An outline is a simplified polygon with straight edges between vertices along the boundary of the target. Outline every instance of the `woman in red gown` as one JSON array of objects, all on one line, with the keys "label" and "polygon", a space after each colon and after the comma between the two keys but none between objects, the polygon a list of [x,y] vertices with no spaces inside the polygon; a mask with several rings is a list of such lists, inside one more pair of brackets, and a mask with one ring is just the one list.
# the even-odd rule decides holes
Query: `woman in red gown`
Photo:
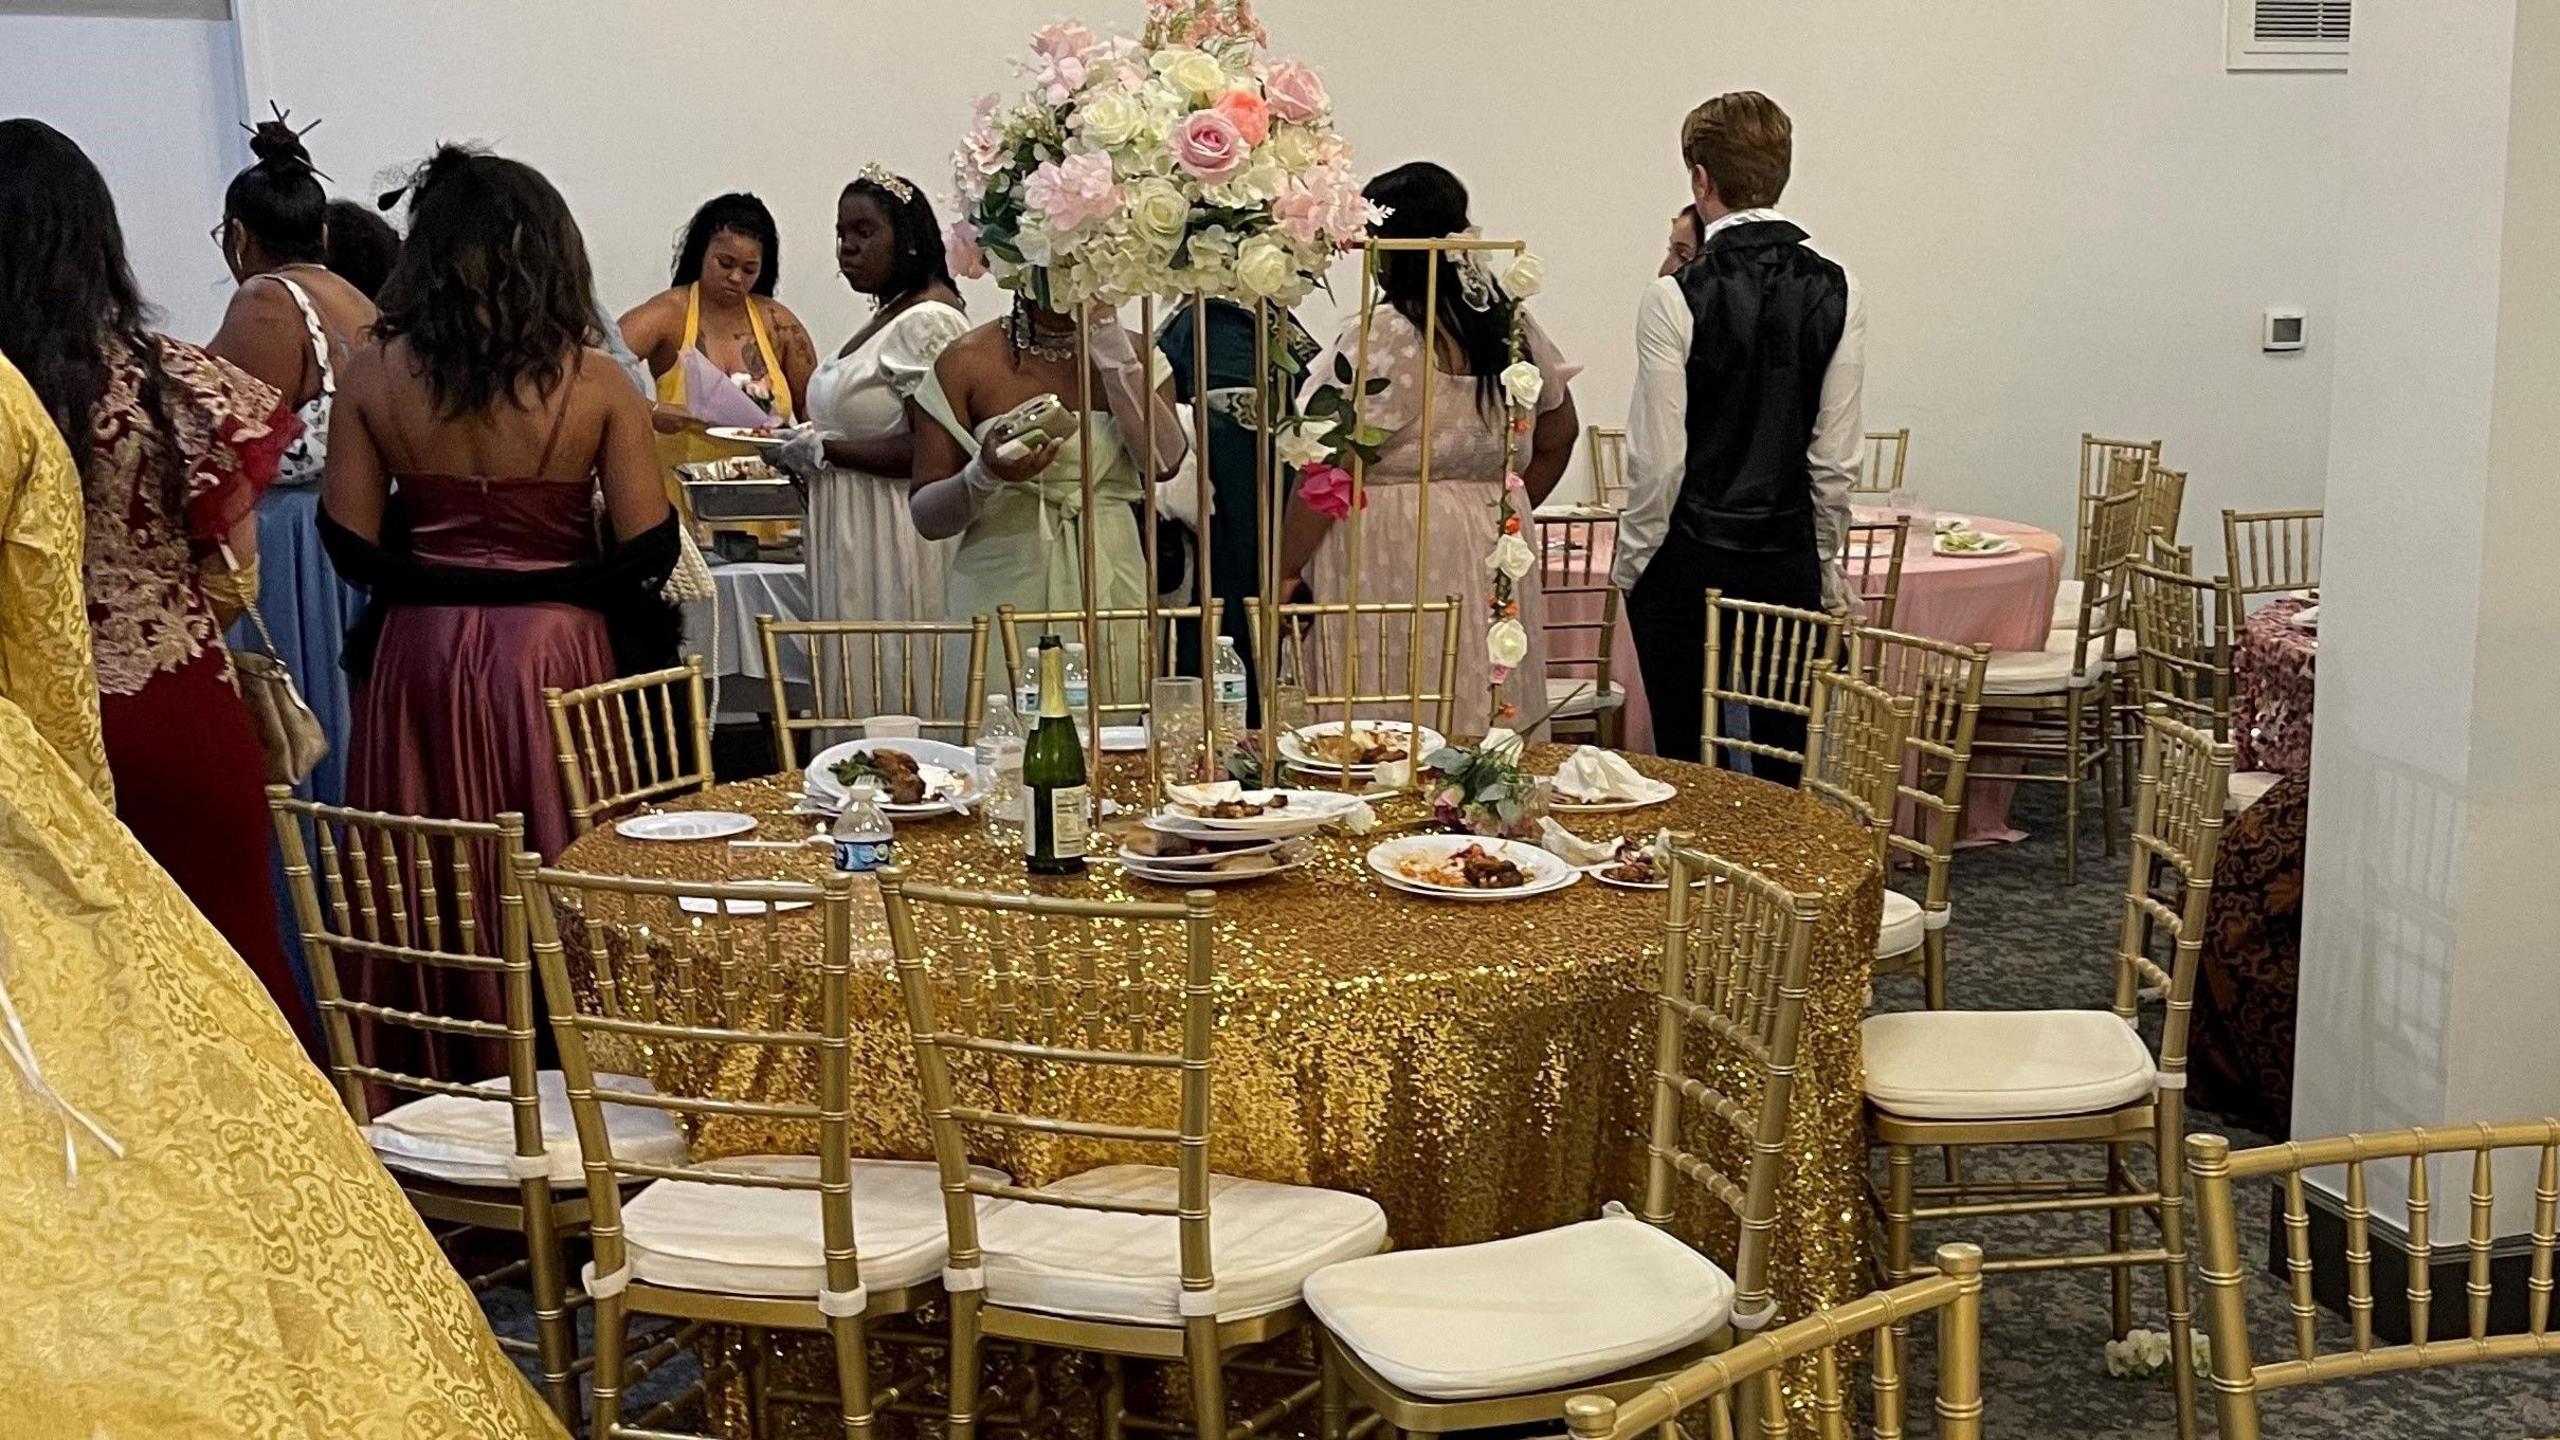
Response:
[{"label": "woman in red gown", "polygon": [[120,819],[245,961],[315,1055],[316,1035],[284,956],[269,876],[272,832],[265,805],[266,761],[259,736],[233,685],[221,628],[256,591],[255,505],[300,425],[272,387],[191,345],[147,331],[112,197],[96,167],[70,139],[34,120],[0,121],[0,348],[25,374],[67,442],[82,479],[86,529],[84,570],[106,750]]}]

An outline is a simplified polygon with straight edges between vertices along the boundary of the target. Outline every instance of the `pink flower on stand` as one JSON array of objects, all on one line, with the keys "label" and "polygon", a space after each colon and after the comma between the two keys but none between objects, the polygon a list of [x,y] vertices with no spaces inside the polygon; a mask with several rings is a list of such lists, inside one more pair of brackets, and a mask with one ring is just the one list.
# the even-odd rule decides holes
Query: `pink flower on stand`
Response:
[{"label": "pink flower on stand", "polygon": [[1526,493],[1525,479],[1517,473],[1510,473],[1505,476],[1505,489],[1516,497],[1525,497]]},{"label": "pink flower on stand", "polygon": [[1071,231],[1091,222],[1107,219],[1117,211],[1122,199],[1109,155],[1088,153],[1070,156],[1059,162],[1044,162],[1024,184],[1025,203],[1048,220],[1058,231]]},{"label": "pink flower on stand", "polygon": [[965,219],[957,219],[945,227],[944,238],[947,263],[954,276],[963,279],[983,278],[988,272],[987,261],[975,226]]},{"label": "pink flower on stand", "polygon": [[1187,172],[1208,185],[1222,183],[1243,170],[1250,161],[1250,146],[1232,119],[1216,110],[1195,111],[1176,128],[1172,141],[1176,162]]},{"label": "pink flower on stand", "polygon": [[1505,683],[1513,673],[1513,668],[1509,666],[1495,665],[1489,667],[1488,673],[1490,684],[1499,685]]},{"label": "pink flower on stand", "polygon": [[1295,61],[1283,61],[1270,69],[1265,81],[1265,93],[1273,113],[1282,121],[1304,124],[1319,118],[1329,106],[1329,97],[1320,79],[1307,67]]},{"label": "pink flower on stand", "polygon": [[[1347,519],[1351,513],[1354,488],[1352,477],[1348,471],[1330,463],[1319,462],[1305,467],[1300,472],[1299,496],[1313,511],[1336,520]],[[1367,496],[1361,495],[1361,501],[1364,509]]]},{"label": "pink flower on stand", "polygon": [[1271,112],[1263,99],[1249,90],[1239,89],[1230,91],[1216,102],[1214,110],[1228,119],[1248,147],[1261,145],[1270,135]]}]

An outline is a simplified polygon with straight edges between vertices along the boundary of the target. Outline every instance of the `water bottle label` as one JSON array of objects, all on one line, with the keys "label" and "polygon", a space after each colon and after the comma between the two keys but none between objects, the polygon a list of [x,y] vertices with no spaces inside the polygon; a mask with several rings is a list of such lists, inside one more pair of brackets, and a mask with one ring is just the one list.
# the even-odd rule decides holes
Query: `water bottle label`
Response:
[{"label": "water bottle label", "polygon": [[874,871],[892,864],[893,840],[838,839],[834,847],[835,867],[840,871],[857,873]]},{"label": "water bottle label", "polygon": [[1068,685],[1065,692],[1066,704],[1071,715],[1081,717],[1086,711],[1090,697],[1089,685]]},{"label": "water bottle label", "polygon": [[1216,690],[1217,698],[1220,704],[1238,705],[1246,703],[1248,696],[1248,680],[1242,676],[1223,676],[1218,679]]}]

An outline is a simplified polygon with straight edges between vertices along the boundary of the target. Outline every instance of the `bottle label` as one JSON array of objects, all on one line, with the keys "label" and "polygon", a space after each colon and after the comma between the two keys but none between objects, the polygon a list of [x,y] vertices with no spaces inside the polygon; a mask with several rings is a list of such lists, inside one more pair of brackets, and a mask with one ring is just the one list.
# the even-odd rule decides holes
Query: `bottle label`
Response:
[{"label": "bottle label", "polygon": [[1081,719],[1086,713],[1090,698],[1089,686],[1081,684],[1072,684],[1066,687],[1066,704],[1070,715]]},{"label": "bottle label", "polygon": [[1248,698],[1248,679],[1240,675],[1219,676],[1216,689],[1218,703],[1228,705],[1241,705],[1246,703]]},{"label": "bottle label", "polygon": [[836,840],[834,848],[835,867],[840,871],[857,873],[874,871],[893,863],[893,840],[847,838]]},{"label": "bottle label", "polygon": [[1056,857],[1086,856],[1089,846],[1089,787],[1080,786],[1052,788],[1027,787],[1022,794],[1023,841],[1026,857],[1038,854],[1037,823],[1038,807],[1047,806],[1051,818]]},{"label": "bottle label", "polygon": [[1039,688],[1036,680],[1027,680],[1020,687],[1018,693],[1018,708],[1021,714],[1026,717],[1025,726],[1035,725],[1039,710]]}]

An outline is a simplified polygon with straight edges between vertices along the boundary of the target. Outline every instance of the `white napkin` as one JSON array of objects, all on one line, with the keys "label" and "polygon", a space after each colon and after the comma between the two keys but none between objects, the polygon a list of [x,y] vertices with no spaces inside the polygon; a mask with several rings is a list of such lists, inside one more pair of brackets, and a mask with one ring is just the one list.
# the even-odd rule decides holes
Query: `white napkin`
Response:
[{"label": "white napkin", "polygon": [[1553,781],[1556,792],[1578,801],[1635,801],[1651,797],[1657,787],[1617,753],[1592,746],[1582,746],[1559,767]]},{"label": "white napkin", "polygon": [[1166,788],[1167,797],[1175,804],[1192,809],[1205,809],[1219,804],[1238,802],[1245,790],[1239,782],[1229,780],[1203,784],[1171,785]]},{"label": "white napkin", "polygon": [[1488,732],[1476,748],[1481,753],[1492,753],[1508,749],[1515,757],[1525,746],[1525,739],[1514,731],[1505,727],[1495,727]]},{"label": "white napkin", "polygon": [[2297,612],[2290,617],[2290,623],[2299,628],[2308,630],[2318,628],[2320,605],[2314,604]]},{"label": "white napkin", "polygon": [[1577,836],[1550,817],[1541,817],[1539,831],[1539,845],[1577,868],[1601,864],[1614,858],[1617,852],[1616,842],[1590,842]]},{"label": "white napkin", "polygon": [[1376,766],[1372,772],[1371,784],[1374,789],[1392,791],[1407,788],[1413,783],[1416,762],[1411,759],[1387,762]]}]

